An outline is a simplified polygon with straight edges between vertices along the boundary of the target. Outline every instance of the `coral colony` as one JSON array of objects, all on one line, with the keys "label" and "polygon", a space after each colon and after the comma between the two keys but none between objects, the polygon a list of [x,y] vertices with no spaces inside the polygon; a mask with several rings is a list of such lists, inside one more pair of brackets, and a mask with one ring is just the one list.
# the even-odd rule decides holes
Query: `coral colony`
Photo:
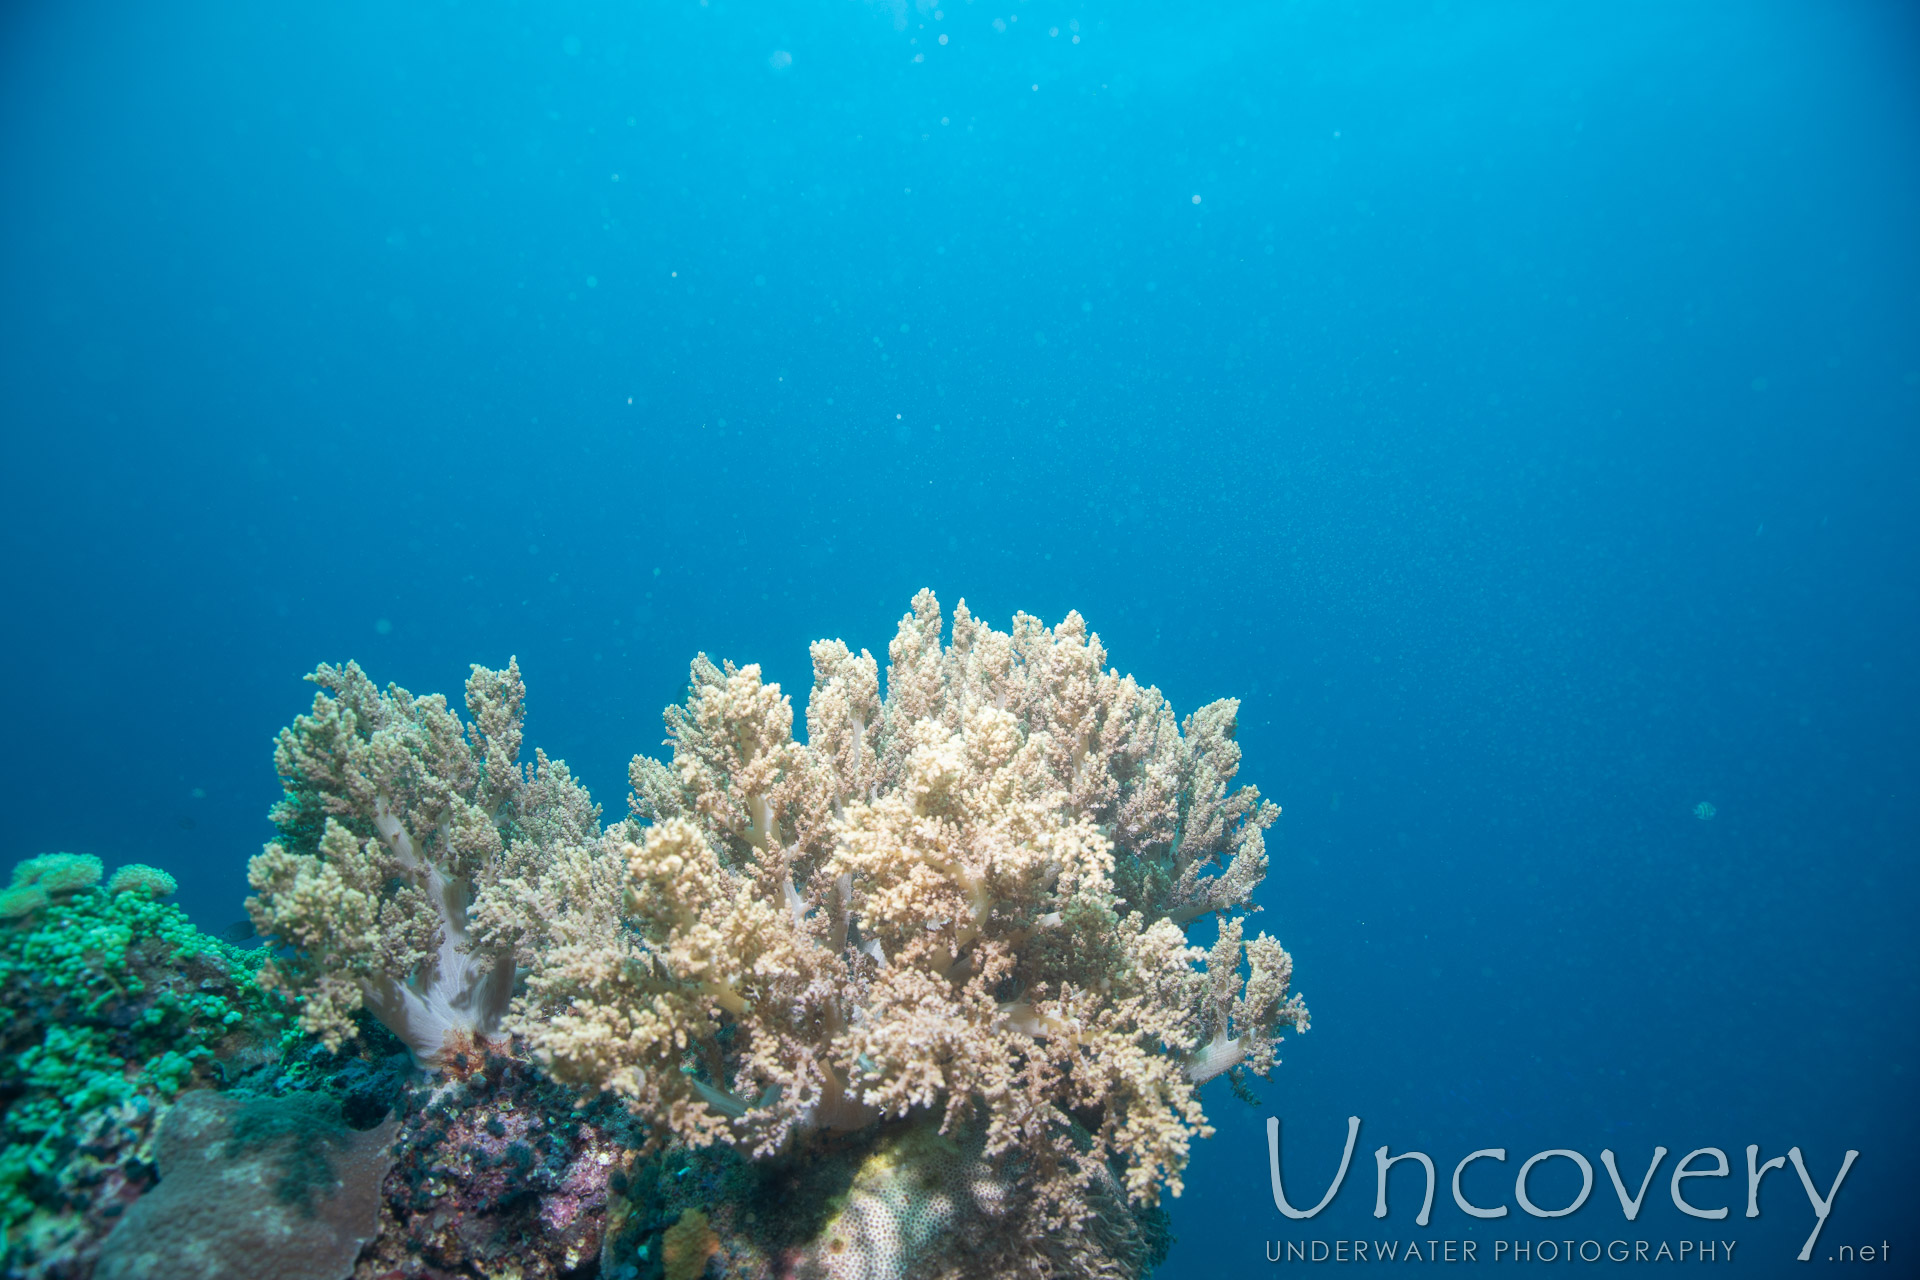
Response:
[{"label": "coral colony", "polygon": [[[1,1174],[9,1265],[28,1275],[262,1276],[315,1276],[731,1277],[1142,1276],[1166,1254],[1162,1192],[1178,1195],[1192,1137],[1211,1135],[1197,1092],[1209,1078],[1268,1074],[1282,1030],[1308,1026],[1284,948],[1244,929],[1277,808],[1241,785],[1232,699],[1178,719],[1159,691],[1118,673],[1076,613],[1052,629],[1022,614],[1002,633],[920,592],[890,647],[883,695],[878,661],[835,640],[815,643],[803,742],[795,739],[792,702],[755,667],[695,659],[687,701],[667,711],[668,759],[634,758],[628,817],[612,824],[559,760],[521,760],[521,672],[473,668],[463,721],[443,698],[378,687],[354,664],[317,670],[314,707],[278,737],[278,837],[251,863],[249,915],[268,945],[246,951],[200,936],[169,906],[165,873],[128,867],[102,892],[100,867],[33,860],[2,899],[15,972],[62,935],[67,977],[28,993],[9,983],[4,1029],[20,1058]],[[215,1176],[239,1187],[224,1212],[167,1213],[167,1189]],[[277,1248],[237,1246],[236,1212],[273,1213]],[[1221,921],[1211,949],[1189,945],[1185,931],[1208,915]]]}]

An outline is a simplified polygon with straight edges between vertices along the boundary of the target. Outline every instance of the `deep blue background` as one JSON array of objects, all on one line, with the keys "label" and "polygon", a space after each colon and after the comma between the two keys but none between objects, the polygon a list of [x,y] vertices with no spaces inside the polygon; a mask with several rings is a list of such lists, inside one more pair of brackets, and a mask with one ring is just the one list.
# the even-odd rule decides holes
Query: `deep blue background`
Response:
[{"label": "deep blue background", "polygon": [[[1168,1276],[1266,1273],[1261,1241],[1292,1236],[1740,1239],[1742,1274],[1785,1274],[1813,1219],[1791,1168],[1769,1179],[1763,1219],[1744,1220],[1743,1146],[1801,1144],[1824,1187],[1845,1147],[1863,1150],[1821,1241],[1914,1249],[1916,1000],[1916,442],[1920,405],[1920,28],[1900,6],[1839,3],[1192,6],[985,0],[934,12],[858,4],[15,3],[0,12],[0,411],[5,443],[0,859],[62,847],[169,866],[208,928],[235,918],[273,796],[270,735],[308,702],[303,671],[349,657],[416,690],[457,691],[468,664],[519,656],[530,685],[529,740],[569,760],[617,815],[630,753],[653,748],[695,650],[753,662],[803,692],[812,637],[881,649],[919,585],[991,618],[1082,610],[1129,669],[1186,707],[1241,695],[1248,776],[1286,806],[1261,923],[1291,946],[1316,1019],[1254,1111],[1209,1090],[1221,1134],[1195,1156]],[[1469,1225],[1444,1180],[1470,1149],[1603,1148],[1637,1173],[1656,1141],[1675,1150],[1629,1229],[1604,1178],[1575,1219]],[[1316,1223],[1284,1224],[1267,1195],[1262,1115],[1284,1115],[1295,1202],[1316,1200],[1351,1112],[1367,1121],[1346,1191]],[[1433,1230],[1413,1229],[1418,1176],[1402,1165],[1388,1222],[1373,1220],[1373,1146],[1426,1149],[1442,1166]],[[1730,1152],[1731,1185],[1690,1184],[1728,1223],[1685,1220],[1665,1196],[1673,1159],[1706,1144]]]}]

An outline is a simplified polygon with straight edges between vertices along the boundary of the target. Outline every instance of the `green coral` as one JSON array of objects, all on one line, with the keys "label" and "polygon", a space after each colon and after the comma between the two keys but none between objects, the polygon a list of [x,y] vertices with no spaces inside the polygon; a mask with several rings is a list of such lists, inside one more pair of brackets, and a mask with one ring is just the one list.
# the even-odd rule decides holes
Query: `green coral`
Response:
[{"label": "green coral", "polygon": [[12,873],[12,887],[36,886],[49,895],[58,896],[72,893],[99,884],[103,874],[103,864],[96,855],[55,852],[40,855],[17,864]]},{"label": "green coral", "polygon": [[144,864],[135,863],[119,868],[108,882],[107,889],[110,894],[137,893],[156,899],[170,896],[176,892],[178,887],[176,879],[164,870]]},{"label": "green coral", "polygon": [[51,900],[46,891],[37,884],[15,885],[0,892],[0,919],[11,921],[27,917],[47,906]]},{"label": "green coral", "polygon": [[[33,916],[57,900],[63,900],[99,886],[104,866],[96,855],[58,852],[43,854],[16,864],[8,888],[0,891],[0,921],[19,922]],[[174,894],[178,887],[176,879],[164,869],[137,863],[118,868],[107,884],[107,893],[115,896],[130,893],[157,900]]]},{"label": "green coral", "polygon": [[12,1099],[0,1119],[0,1223],[12,1239],[14,1225],[40,1208],[60,1207],[62,1172],[85,1125],[112,1108],[137,1116],[196,1081],[206,1083],[212,1061],[244,1047],[275,1044],[289,1024],[280,1001],[256,982],[263,952],[240,949],[198,931],[177,907],[158,901],[152,891],[166,873],[141,867],[136,886],[112,893],[99,888],[100,860],[84,855],[42,855],[15,868],[13,893],[36,888],[43,895],[35,913],[0,933],[0,1095]]}]

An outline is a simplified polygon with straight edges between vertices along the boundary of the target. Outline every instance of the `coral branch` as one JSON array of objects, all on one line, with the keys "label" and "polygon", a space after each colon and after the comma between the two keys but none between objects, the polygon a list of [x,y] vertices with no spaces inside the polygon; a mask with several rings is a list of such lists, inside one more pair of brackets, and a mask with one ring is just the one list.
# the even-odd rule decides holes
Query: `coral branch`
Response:
[{"label": "coral branch", "polygon": [[483,945],[468,928],[475,899],[500,874],[510,845],[543,848],[598,835],[598,811],[561,766],[540,755],[531,771],[517,764],[525,693],[516,662],[499,672],[475,666],[466,689],[470,728],[436,695],[418,698],[396,685],[381,691],[352,663],[321,667],[309,679],[320,687],[311,711],[278,736],[275,759],[286,794],[271,815],[281,834],[250,864],[248,908],[257,930],[283,947],[263,972],[263,981],[286,989],[299,1002],[302,1026],[334,1048],[353,1033],[352,1014],[364,1007],[402,1039],[425,1066],[496,1036],[512,992],[515,970],[511,945]]}]

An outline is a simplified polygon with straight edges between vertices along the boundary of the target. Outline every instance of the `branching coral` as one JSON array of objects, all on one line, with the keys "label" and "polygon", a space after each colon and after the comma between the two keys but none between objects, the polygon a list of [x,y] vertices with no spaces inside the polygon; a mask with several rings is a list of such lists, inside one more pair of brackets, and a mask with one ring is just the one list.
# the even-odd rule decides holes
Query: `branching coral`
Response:
[{"label": "branching coral", "polygon": [[468,927],[475,896],[516,865],[547,862],[547,851],[598,837],[598,811],[562,765],[538,753],[533,767],[519,765],[524,691],[516,662],[499,672],[475,666],[466,687],[467,725],[436,695],[417,698],[395,684],[379,691],[354,662],[343,667],[321,666],[309,679],[320,687],[311,711],[279,735],[275,759],[286,795],[271,814],[281,836],[251,861],[249,910],[258,931],[282,947],[262,976],[298,999],[302,1026],[334,1049],[353,1032],[352,1015],[364,1006],[407,1044],[421,1063],[433,1065],[494,1035],[512,993],[516,944],[510,929],[477,939]]},{"label": "branching coral", "polygon": [[[1307,1026],[1286,952],[1265,934],[1244,942],[1239,917],[1268,869],[1263,833],[1279,813],[1251,787],[1232,788],[1239,761],[1233,701],[1214,702],[1180,722],[1159,692],[1118,674],[1076,613],[1052,629],[1023,614],[999,633],[957,607],[947,642],[937,600],[922,591],[892,644],[883,700],[877,661],[836,641],[815,644],[805,744],[793,739],[791,703],[757,669],[695,660],[687,703],[667,712],[671,760],[634,760],[630,820],[601,835],[526,851],[510,893],[490,894],[478,913],[488,932],[520,937],[529,980],[510,1020],[560,1079],[614,1090],[655,1127],[656,1141],[730,1142],[756,1157],[777,1155],[804,1133],[858,1128],[883,1117],[969,1132],[1031,1192],[1035,1230],[1079,1222],[1115,1175],[1136,1205],[1179,1190],[1192,1134],[1208,1135],[1197,1086],[1227,1070],[1270,1071],[1280,1030]],[[1188,944],[1184,930],[1208,913],[1224,917],[1211,954]]]}]

